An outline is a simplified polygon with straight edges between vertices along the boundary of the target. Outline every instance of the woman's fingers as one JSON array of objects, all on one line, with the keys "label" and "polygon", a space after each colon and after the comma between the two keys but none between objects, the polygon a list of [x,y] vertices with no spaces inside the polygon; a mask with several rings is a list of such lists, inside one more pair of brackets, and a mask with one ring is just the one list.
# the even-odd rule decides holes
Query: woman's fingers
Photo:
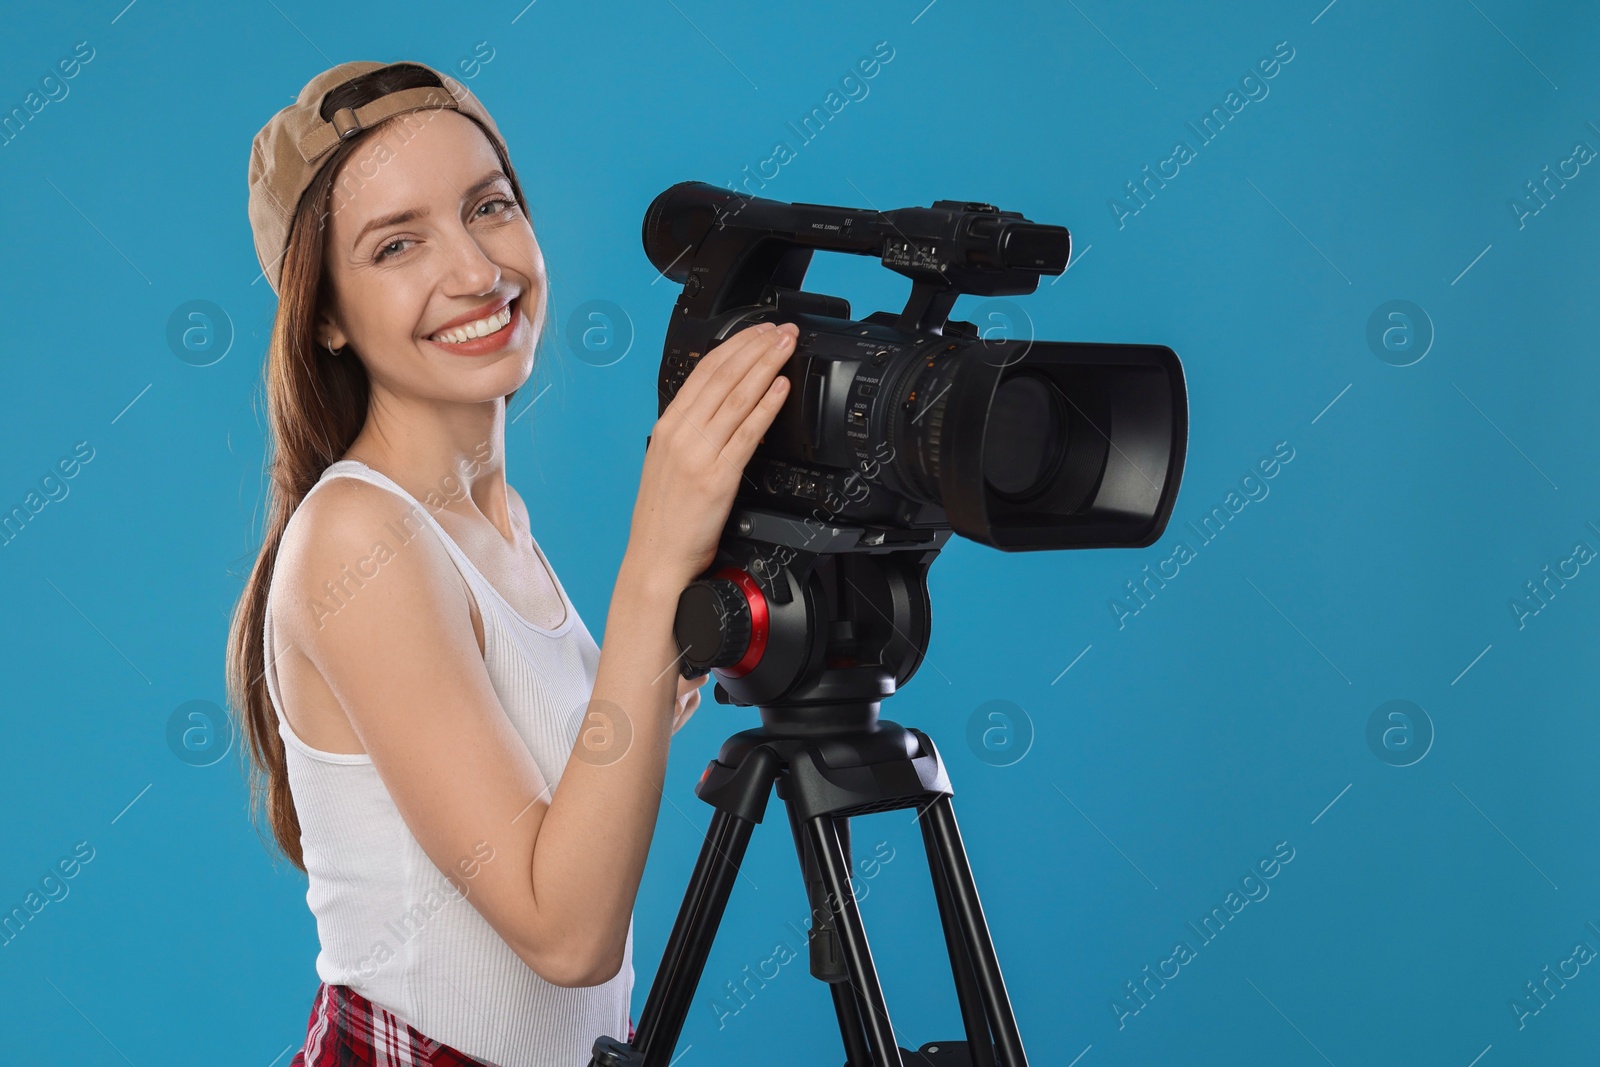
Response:
[{"label": "woman's fingers", "polygon": [[698,397],[717,368],[757,342],[766,334],[776,329],[775,323],[764,322],[739,330],[709,350],[698,362],[679,389],[672,403],[682,405],[682,410],[686,412],[695,404]]},{"label": "woman's fingers", "polygon": [[793,337],[786,330],[779,333],[764,352],[750,359],[743,375],[734,385],[712,416],[706,430],[708,437],[725,447],[739,427],[768,393],[794,349]]},{"label": "woman's fingers", "polygon": [[723,458],[731,465],[742,472],[760,441],[781,408],[788,393],[788,378],[779,377],[773,380],[754,407],[748,412],[733,432],[723,452]]},{"label": "woman's fingers", "polygon": [[[779,328],[761,333],[732,353],[706,368],[705,381],[686,403],[682,411],[692,423],[703,430],[711,424],[730,396],[752,370],[766,362],[766,358],[781,350],[792,351],[797,328],[790,323]],[[725,444],[732,425],[724,420],[719,436],[708,435],[719,448]],[[758,388],[753,396],[747,392],[739,399],[752,406],[761,394]],[[769,381],[776,367],[767,368]],[[703,371],[697,367],[691,378]]]},{"label": "woman's fingers", "polygon": [[676,733],[688,720],[692,716],[700,701],[699,690],[693,690],[684,696],[680,696],[675,713],[672,732]]}]

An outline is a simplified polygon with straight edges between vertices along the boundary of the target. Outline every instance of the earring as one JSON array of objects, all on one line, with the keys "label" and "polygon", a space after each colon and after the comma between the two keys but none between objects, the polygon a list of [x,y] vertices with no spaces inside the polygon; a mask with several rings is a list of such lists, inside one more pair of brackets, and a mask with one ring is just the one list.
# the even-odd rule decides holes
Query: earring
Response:
[{"label": "earring", "polygon": [[329,352],[331,356],[337,357],[342,352],[342,348],[337,352],[331,344],[332,343],[324,342],[324,346]]}]

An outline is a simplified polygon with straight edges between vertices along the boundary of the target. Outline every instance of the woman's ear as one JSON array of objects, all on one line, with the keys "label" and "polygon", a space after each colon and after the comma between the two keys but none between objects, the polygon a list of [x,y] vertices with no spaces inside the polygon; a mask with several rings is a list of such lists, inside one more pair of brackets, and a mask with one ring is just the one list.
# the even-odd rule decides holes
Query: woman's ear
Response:
[{"label": "woman's ear", "polygon": [[344,332],[327,312],[320,312],[317,317],[314,335],[319,345],[336,349],[342,349],[348,343],[348,339]]}]

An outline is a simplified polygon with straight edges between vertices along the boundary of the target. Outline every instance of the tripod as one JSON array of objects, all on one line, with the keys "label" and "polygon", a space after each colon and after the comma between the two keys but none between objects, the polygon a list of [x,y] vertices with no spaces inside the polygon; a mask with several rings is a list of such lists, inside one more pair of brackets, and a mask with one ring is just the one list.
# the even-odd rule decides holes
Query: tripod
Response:
[{"label": "tripod", "polygon": [[[951,803],[952,788],[937,749],[927,734],[879,717],[879,702],[914,672],[926,647],[931,618],[925,573],[951,531],[895,532],[902,540],[884,541],[884,531],[840,526],[808,527],[785,516],[752,510],[734,513],[741,537],[723,541],[721,570],[689,587],[680,602],[676,631],[688,662],[727,666],[715,692],[719,702],[759,703],[763,726],[729,736],[703,775],[695,793],[716,809],[631,1044],[606,1036],[595,1041],[590,1067],[668,1067],[755,824],[763,821],[770,789],[784,802],[814,921],[808,936],[811,975],[828,983],[848,1067],[1026,1067],[1027,1062]],[[916,809],[967,1040],[927,1042],[916,1050],[902,1049],[892,1025],[850,881],[850,818],[911,807]],[[769,699],[778,684],[787,688],[781,699]]]}]

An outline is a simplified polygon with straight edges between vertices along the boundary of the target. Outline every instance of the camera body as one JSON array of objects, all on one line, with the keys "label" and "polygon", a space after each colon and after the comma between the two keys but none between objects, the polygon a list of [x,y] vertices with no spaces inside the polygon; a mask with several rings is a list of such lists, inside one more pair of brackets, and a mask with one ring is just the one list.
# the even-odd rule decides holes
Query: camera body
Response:
[{"label": "camera body", "polygon": [[[883,212],[748,197],[701,182],[683,182],[658,195],[643,220],[644,250],[663,275],[684,285],[667,330],[658,383],[663,413],[700,357],[734,332],[759,321],[792,321],[799,326],[798,342],[781,373],[790,378],[790,393],[749,463],[736,504],[792,516],[815,526],[842,524],[873,528],[870,544],[945,528],[1001,550],[1146,546],[1159,536],[1172,509],[1186,447],[1187,407],[1181,363],[1165,346],[985,338],[971,323],[948,321],[949,310],[962,292],[995,297],[1032,293],[1042,274],[1061,274],[1070,260],[1070,236],[1064,227],[1037,224],[986,204],[953,201]],[[812,254],[818,250],[870,255],[914,282],[905,310],[852,319],[847,299],[802,290]]]}]

